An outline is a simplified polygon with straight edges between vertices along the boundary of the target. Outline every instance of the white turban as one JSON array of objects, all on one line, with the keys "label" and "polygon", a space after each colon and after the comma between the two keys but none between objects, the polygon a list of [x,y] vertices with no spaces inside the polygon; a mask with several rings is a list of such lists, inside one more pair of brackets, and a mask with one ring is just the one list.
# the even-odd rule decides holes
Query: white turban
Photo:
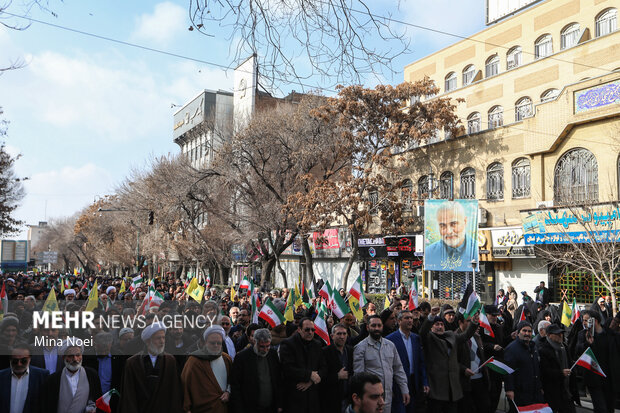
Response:
[{"label": "white turban", "polygon": [[73,294],[71,295],[76,295],[76,293],[74,289],[65,289],[64,292],[64,296],[70,295]]},{"label": "white turban", "polygon": [[106,294],[110,294],[111,291],[116,292],[116,287],[112,286],[108,286],[106,290]]},{"label": "white turban", "polygon": [[9,277],[8,279],[7,277],[7,282],[10,281],[14,283],[15,283],[15,280],[14,279]]},{"label": "white turban", "polygon": [[154,322],[143,330],[141,334],[141,338],[143,342],[149,339],[156,333],[159,331],[163,331],[167,330],[163,323],[159,322]]},{"label": "white turban", "polygon": [[65,340],[64,340],[59,350],[59,355],[64,356],[67,350],[73,347],[77,347],[80,348],[80,351],[82,355],[84,351],[83,340],[76,337],[69,337]]},{"label": "white turban", "polygon": [[203,335],[203,339],[206,341],[209,335],[216,333],[216,334],[220,334],[222,338],[222,340],[225,340],[226,336],[225,330],[220,326],[218,325],[214,325],[206,329]]}]

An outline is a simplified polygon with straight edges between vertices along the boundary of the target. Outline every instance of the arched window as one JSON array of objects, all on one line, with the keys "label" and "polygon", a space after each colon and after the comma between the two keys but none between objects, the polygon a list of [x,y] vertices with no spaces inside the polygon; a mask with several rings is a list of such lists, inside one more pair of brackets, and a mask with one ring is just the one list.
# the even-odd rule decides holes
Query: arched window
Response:
[{"label": "arched window", "polygon": [[553,53],[552,38],[550,34],[546,34],[538,38],[538,39],[535,43],[535,58],[537,59],[549,56]]},{"label": "arched window", "polygon": [[475,170],[470,167],[464,169],[461,173],[460,178],[460,198],[465,199],[475,199]]},{"label": "arched window", "polygon": [[447,170],[440,175],[440,199],[453,199],[453,174]]},{"label": "arched window", "polygon": [[596,37],[606,35],[613,32],[617,30],[617,9],[613,8],[609,8],[600,13],[596,18]]},{"label": "arched window", "polygon": [[503,200],[504,194],[504,174],[503,167],[501,163],[497,162],[490,165],[487,169],[487,199],[492,200]]},{"label": "arched window", "polygon": [[512,199],[529,198],[530,196],[530,180],[531,182],[530,161],[526,158],[519,158],[512,163]]},{"label": "arched window", "polygon": [[420,177],[418,181],[418,196],[420,199],[424,199],[429,197],[430,187],[430,180],[428,175],[423,175],[425,176]]},{"label": "arched window", "polygon": [[413,184],[410,179],[405,179],[401,187],[401,198],[403,206],[403,211],[412,211],[412,196]]},{"label": "arched window", "polygon": [[515,121],[520,121],[526,118],[533,116],[532,100],[528,97],[523,97],[517,101],[515,105]]},{"label": "arched window", "polygon": [[457,87],[457,76],[455,72],[451,72],[446,76],[445,81],[445,91],[448,92],[456,89]]},{"label": "arched window", "polygon": [[559,95],[560,91],[557,89],[552,88],[545,91],[541,96],[541,103],[543,103],[556,99]]},{"label": "arched window", "polygon": [[464,68],[462,76],[463,78],[463,86],[465,86],[471,84],[474,80],[476,74],[476,70],[474,65],[469,65]]},{"label": "arched window", "polygon": [[580,25],[577,23],[572,23],[564,28],[561,32],[561,50],[563,50],[574,46],[578,44],[579,38],[581,33],[580,29]]},{"label": "arched window", "polygon": [[488,113],[488,125],[489,129],[491,129],[502,126],[503,124],[503,107],[498,105],[491,108]]},{"label": "arched window", "polygon": [[585,202],[594,202],[598,201],[598,166],[596,158],[589,150],[582,148],[578,148],[567,151],[557,162],[554,173],[554,200],[558,205]]},{"label": "arched window", "polygon": [[467,133],[470,134],[476,133],[480,131],[481,127],[481,117],[479,112],[475,112],[471,114],[470,114],[467,119]]},{"label": "arched window", "polygon": [[507,70],[509,70],[517,67],[521,65],[522,63],[522,48],[519,46],[515,46],[508,51],[507,56]]},{"label": "arched window", "polygon": [[490,77],[498,74],[499,72],[499,65],[500,61],[499,56],[496,54],[487,59],[485,66],[485,77]]}]

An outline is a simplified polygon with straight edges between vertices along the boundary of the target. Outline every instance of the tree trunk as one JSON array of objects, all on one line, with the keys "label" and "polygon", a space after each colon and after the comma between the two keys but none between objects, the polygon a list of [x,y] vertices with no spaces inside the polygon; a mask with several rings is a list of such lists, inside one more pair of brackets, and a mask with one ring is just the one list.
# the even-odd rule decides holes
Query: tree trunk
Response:
[{"label": "tree trunk", "polygon": [[312,285],[314,281],[313,260],[309,244],[309,240],[307,236],[304,236],[302,240],[302,247],[304,259],[305,259],[306,275],[307,280],[311,282],[307,285]]},{"label": "tree trunk", "polygon": [[351,255],[347,263],[343,279],[343,284],[340,286],[346,290],[347,290],[348,280],[349,275],[353,265],[356,262],[358,249],[358,236],[356,231],[352,230],[351,232],[352,244],[352,248]]},{"label": "tree trunk", "polygon": [[[281,265],[280,259],[279,258],[279,254],[274,254],[278,270],[283,279],[283,282],[284,288],[288,288],[286,273],[285,272]],[[275,286],[275,277],[274,275],[274,288]]]},{"label": "tree trunk", "polygon": [[275,260],[273,256],[268,259],[263,260],[262,263],[262,267],[261,280],[260,284],[261,288],[265,288],[267,281],[270,279],[271,275],[275,262]]}]

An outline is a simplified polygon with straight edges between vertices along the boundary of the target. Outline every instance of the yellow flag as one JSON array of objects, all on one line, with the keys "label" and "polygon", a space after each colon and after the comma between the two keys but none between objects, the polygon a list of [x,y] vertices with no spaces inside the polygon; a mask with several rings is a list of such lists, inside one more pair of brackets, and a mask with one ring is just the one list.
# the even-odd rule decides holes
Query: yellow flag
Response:
[{"label": "yellow flag", "polygon": [[387,295],[386,294],[384,305],[384,309],[389,308],[391,304]]},{"label": "yellow flag", "polygon": [[74,274],[75,276],[79,275],[78,270],[77,268],[74,268]]},{"label": "yellow flag", "polygon": [[289,294],[286,305],[284,315],[285,320],[291,322],[295,321],[294,320],[295,306],[294,300],[295,302],[295,297],[294,288]]},{"label": "yellow flag", "polygon": [[194,277],[190,282],[185,291],[188,296],[190,296],[193,290],[198,286],[198,282],[196,277]]},{"label": "yellow flag", "polygon": [[59,307],[56,296],[55,290],[52,288],[43,306],[42,311],[46,311],[50,312],[55,311],[59,311]]},{"label": "yellow flag", "polygon": [[350,307],[353,314],[359,322],[363,320],[363,312],[359,305],[359,302],[355,297],[351,296],[349,298],[349,307]]},{"label": "yellow flag", "polygon": [[567,302],[568,301],[564,301],[563,303],[562,314],[561,322],[564,326],[568,327],[571,325],[572,311]]},{"label": "yellow flag", "polygon": [[236,292],[234,287],[231,287],[230,298],[231,302],[235,302],[234,301],[236,297]]},{"label": "yellow flag", "polygon": [[124,293],[126,290],[125,280],[122,280],[122,282],[119,293],[120,294]]},{"label": "yellow flag", "polygon": [[[202,286],[198,284],[196,280],[196,285],[193,289],[188,295],[199,303],[201,303],[204,296],[205,287]],[[192,281],[196,279],[195,277]]]},{"label": "yellow flag", "polygon": [[296,284],[294,289],[295,293],[295,301],[294,303],[296,307],[304,304],[301,296],[301,292],[299,286],[299,284]]},{"label": "yellow flag", "polygon": [[61,294],[64,293],[65,287],[65,283],[63,278],[62,277],[59,279],[60,283],[60,290]]},{"label": "yellow flag", "polygon": [[96,280],[90,292],[86,308],[86,311],[91,311],[98,307],[99,302],[98,295],[97,282]]}]

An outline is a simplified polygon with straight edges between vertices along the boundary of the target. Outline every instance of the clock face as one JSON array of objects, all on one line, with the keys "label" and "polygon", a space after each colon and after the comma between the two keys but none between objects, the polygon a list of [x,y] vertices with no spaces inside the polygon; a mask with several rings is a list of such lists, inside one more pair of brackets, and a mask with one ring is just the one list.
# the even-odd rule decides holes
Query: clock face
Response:
[{"label": "clock face", "polygon": [[241,79],[239,83],[238,90],[239,88],[240,97],[243,98],[245,97],[247,89],[247,84],[246,79]]}]

